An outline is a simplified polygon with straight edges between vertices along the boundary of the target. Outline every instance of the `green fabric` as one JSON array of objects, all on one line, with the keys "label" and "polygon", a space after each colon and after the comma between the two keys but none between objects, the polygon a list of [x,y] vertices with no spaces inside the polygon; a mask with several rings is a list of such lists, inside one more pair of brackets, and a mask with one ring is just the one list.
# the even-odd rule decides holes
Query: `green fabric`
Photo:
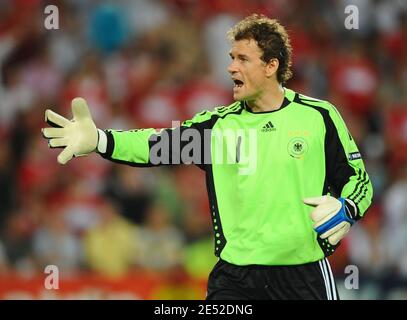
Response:
[{"label": "green fabric", "polygon": [[115,147],[111,158],[115,160],[122,160],[127,162],[144,164],[148,163],[149,159],[149,149],[148,140],[151,135],[157,132],[155,129],[150,128],[148,129],[143,129],[126,131],[108,130],[113,135],[115,143]]},{"label": "green fabric", "polygon": [[[349,198],[351,195],[355,197],[354,201],[355,201],[358,207],[360,216],[363,216],[366,211],[370,206],[373,195],[373,188],[367,173],[362,159],[361,158],[347,162],[354,170],[356,174],[352,176],[347,184],[343,188],[340,196],[344,198]],[[309,97],[304,95],[299,95],[308,101],[307,102],[316,106],[321,107],[327,110],[331,118],[334,123],[346,155],[359,152],[358,148],[355,142],[347,128],[345,123],[337,109],[332,104],[328,102]],[[361,181],[361,183],[357,182]]]},{"label": "green fabric", "polygon": [[[216,122],[214,129],[222,130],[228,128],[245,129],[242,139],[242,152],[250,153],[249,128],[257,131],[257,159],[254,172],[247,174],[238,174],[246,169],[255,166],[242,163],[238,164],[213,164],[213,174],[222,227],[227,243],[221,253],[221,258],[237,265],[257,264],[274,265],[300,264],[321,259],[324,255],[318,245],[310,216],[310,207],[303,204],[302,198],[317,195],[321,195],[325,176],[324,153],[324,125],[315,125],[322,120],[319,114],[310,108],[303,108],[293,103],[277,112],[263,113],[251,113],[245,110],[239,115],[232,115],[226,118],[228,121]],[[307,151],[303,154],[293,158],[292,143],[299,137],[308,144]],[[270,121],[275,130],[262,130]]]},{"label": "green fabric", "polygon": [[[340,167],[329,179],[340,185],[343,190],[338,190],[340,196],[354,198],[361,217],[370,205],[373,191],[362,160],[358,158],[350,160],[350,155],[359,151],[337,110],[328,102],[300,95],[285,87],[285,96],[287,105],[273,112],[253,113],[246,108],[244,102],[236,102],[226,107],[219,107],[212,111],[204,111],[198,114],[194,118],[183,123],[182,128],[211,129],[211,153],[212,165],[204,167],[207,172],[207,179],[215,239],[215,251],[222,259],[237,265],[257,264],[262,265],[291,265],[307,263],[319,260],[326,255],[312,226],[310,214],[313,208],[302,203],[302,198],[319,196],[327,192],[327,180],[326,163],[329,156],[331,165]],[[146,164],[149,160],[149,135],[156,133],[153,129],[128,132],[112,132],[115,146],[112,156],[113,159]],[[326,145],[327,127],[331,136],[339,137]],[[334,151],[327,155],[325,148],[334,146]]]}]

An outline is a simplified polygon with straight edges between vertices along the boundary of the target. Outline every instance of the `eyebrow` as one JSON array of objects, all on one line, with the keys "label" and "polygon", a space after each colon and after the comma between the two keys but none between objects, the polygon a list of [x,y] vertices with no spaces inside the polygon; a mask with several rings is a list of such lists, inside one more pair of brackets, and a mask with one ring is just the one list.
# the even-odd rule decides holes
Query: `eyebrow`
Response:
[{"label": "eyebrow", "polygon": [[[246,58],[247,60],[248,56],[244,54],[238,54],[237,57],[240,58]],[[229,56],[232,58],[234,58],[233,54],[231,53],[233,52],[229,52]]]}]

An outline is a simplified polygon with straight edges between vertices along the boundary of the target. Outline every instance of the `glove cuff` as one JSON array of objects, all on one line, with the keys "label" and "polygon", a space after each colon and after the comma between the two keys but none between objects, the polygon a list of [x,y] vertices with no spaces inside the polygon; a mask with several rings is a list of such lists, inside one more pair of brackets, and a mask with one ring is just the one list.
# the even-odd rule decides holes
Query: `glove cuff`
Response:
[{"label": "glove cuff", "polygon": [[355,204],[351,200],[340,197],[340,198],[337,199],[341,202],[342,206],[342,208],[340,211],[345,221],[347,221],[352,224],[356,222],[357,214],[357,209]]},{"label": "glove cuff", "polygon": [[102,130],[98,129],[98,138],[97,151],[102,154],[106,153],[107,149],[107,137],[106,133]]},{"label": "glove cuff", "polygon": [[344,199],[345,212],[347,216],[351,219],[356,220],[358,216],[358,209],[354,202],[352,200],[348,199]]},{"label": "glove cuff", "polygon": [[[339,198],[336,200],[340,201],[341,205],[342,205],[339,211],[330,219],[321,225],[314,229],[318,234],[322,234],[326,232],[337,225],[342,222],[347,222],[351,225],[353,225],[356,221],[353,217],[349,216],[353,213],[352,209],[347,209],[347,199],[343,198]],[[351,203],[349,203],[349,207],[352,207]],[[348,212],[349,210],[349,214],[348,216]]]}]

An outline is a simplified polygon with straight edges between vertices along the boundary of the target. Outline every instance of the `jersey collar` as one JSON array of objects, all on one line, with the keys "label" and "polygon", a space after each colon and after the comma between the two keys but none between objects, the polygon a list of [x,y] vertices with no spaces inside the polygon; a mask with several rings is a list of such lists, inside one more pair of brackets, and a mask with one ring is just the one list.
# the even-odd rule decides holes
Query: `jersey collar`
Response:
[{"label": "jersey collar", "polygon": [[241,106],[242,104],[243,109],[250,113],[255,114],[261,114],[277,112],[286,107],[292,102],[295,96],[295,92],[293,90],[283,87],[284,89],[284,98],[280,108],[279,108],[275,110],[259,112],[255,112],[251,111],[251,110],[247,104],[246,101],[242,101]]}]

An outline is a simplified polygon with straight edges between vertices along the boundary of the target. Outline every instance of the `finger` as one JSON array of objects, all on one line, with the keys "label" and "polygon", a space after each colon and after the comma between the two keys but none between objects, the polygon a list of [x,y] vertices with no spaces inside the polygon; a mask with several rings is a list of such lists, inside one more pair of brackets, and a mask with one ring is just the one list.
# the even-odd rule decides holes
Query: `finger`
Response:
[{"label": "finger", "polygon": [[68,144],[68,140],[65,138],[53,138],[55,139],[50,139],[48,143],[49,147],[54,148],[66,147]]},{"label": "finger", "polygon": [[64,136],[64,129],[62,128],[43,128],[42,131],[43,136],[46,138],[60,138]]},{"label": "finger", "polygon": [[338,202],[331,202],[331,201],[327,203],[324,203],[316,207],[311,213],[311,218],[316,224],[318,226],[328,221],[332,218],[338,213],[341,208],[341,204],[338,200]]},{"label": "finger", "polygon": [[337,232],[339,232],[340,229],[344,228],[345,225],[350,223],[344,221],[340,223],[332,228],[328,230],[320,236],[323,239],[327,238],[331,236]]},{"label": "finger", "polygon": [[49,109],[48,108],[45,112],[45,121],[50,125],[54,127],[64,127],[68,125],[69,125],[70,121],[60,115]]},{"label": "finger", "polygon": [[343,228],[339,230],[327,239],[331,245],[336,245],[339,241],[343,239],[344,237],[348,232],[350,228],[350,224],[348,223],[345,224]]},{"label": "finger", "polygon": [[327,201],[327,196],[320,196],[318,197],[304,198],[303,201],[305,204],[310,205],[316,206],[321,204],[326,201]]},{"label": "finger", "polygon": [[70,146],[68,146],[58,155],[57,159],[58,163],[59,163],[63,165],[67,163],[68,161],[72,159],[73,155],[73,154],[72,150]]},{"label": "finger", "polygon": [[80,97],[78,97],[72,100],[72,108],[73,116],[75,120],[87,118],[91,118],[91,116],[86,100]]}]

